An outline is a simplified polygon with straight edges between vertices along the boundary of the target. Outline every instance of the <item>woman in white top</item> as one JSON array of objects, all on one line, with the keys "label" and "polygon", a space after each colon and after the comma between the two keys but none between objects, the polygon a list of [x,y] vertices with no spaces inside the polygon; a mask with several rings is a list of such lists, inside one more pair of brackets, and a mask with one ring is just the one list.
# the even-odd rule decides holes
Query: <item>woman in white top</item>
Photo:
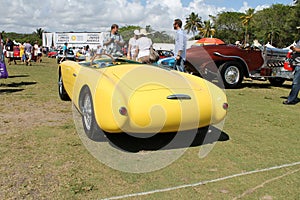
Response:
[{"label": "woman in white top", "polygon": [[130,59],[131,59],[135,61],[136,59],[136,55],[135,57],[136,51],[137,41],[139,33],[139,30],[134,30],[134,36],[131,38],[130,39],[128,43],[129,47],[128,45],[127,58]]},{"label": "woman in white top", "polygon": [[145,29],[141,29],[139,35],[140,38],[137,41],[137,45],[136,50],[137,60],[140,62],[149,64],[150,63],[150,48],[152,45],[152,40],[145,36],[148,34]]}]

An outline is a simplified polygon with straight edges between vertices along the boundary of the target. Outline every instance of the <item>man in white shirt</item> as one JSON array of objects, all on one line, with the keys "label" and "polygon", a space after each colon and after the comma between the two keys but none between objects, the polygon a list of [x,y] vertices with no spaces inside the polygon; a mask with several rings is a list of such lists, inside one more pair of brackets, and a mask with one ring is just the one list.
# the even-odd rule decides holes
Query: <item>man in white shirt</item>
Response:
[{"label": "man in white shirt", "polygon": [[184,65],[186,58],[186,53],[187,39],[186,34],[182,28],[182,21],[179,19],[175,19],[174,22],[173,26],[175,31],[176,31],[175,38],[175,47],[174,54],[176,62],[176,68],[180,71],[184,71]]},{"label": "man in white shirt", "polygon": [[113,24],[111,27],[111,31],[106,37],[103,43],[103,44],[105,47],[106,53],[110,54],[113,56],[123,56],[122,49],[123,44],[124,46],[124,41],[122,37],[118,32],[119,27],[118,26],[117,24]]}]

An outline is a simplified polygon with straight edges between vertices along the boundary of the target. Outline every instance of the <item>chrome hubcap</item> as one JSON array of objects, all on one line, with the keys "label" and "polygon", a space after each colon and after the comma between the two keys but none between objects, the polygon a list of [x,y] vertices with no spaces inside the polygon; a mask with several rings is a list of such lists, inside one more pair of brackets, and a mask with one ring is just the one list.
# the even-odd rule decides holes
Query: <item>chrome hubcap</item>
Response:
[{"label": "chrome hubcap", "polygon": [[59,91],[61,95],[62,93],[62,86],[63,82],[62,84],[62,78],[60,76],[58,84],[59,86]]},{"label": "chrome hubcap", "polygon": [[89,96],[90,95],[86,95],[84,98],[82,108],[82,113],[85,125],[88,130],[92,129],[91,128],[92,120],[92,109],[91,100]]},{"label": "chrome hubcap", "polygon": [[230,66],[226,69],[225,74],[225,79],[227,83],[232,84],[236,84],[239,80],[240,76],[238,68],[234,66]]}]

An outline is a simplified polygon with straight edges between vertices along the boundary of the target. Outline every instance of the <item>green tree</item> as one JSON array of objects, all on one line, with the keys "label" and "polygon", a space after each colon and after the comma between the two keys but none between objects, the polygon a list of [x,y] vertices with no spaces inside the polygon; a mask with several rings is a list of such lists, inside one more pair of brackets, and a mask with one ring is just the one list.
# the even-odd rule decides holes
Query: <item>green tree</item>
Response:
[{"label": "green tree", "polygon": [[243,14],[238,12],[221,12],[223,13],[219,13],[216,17],[210,17],[213,21],[214,27],[216,31],[215,33],[215,37],[219,38],[226,42],[227,43],[233,43],[238,40],[242,40],[243,36],[243,29],[242,25],[240,21],[240,16],[244,15]]},{"label": "green tree", "polygon": [[[300,28],[299,30],[300,24],[299,20],[300,18],[300,5],[298,2],[293,5],[295,6],[291,6],[289,10],[289,17],[287,19],[287,27],[289,34],[289,39],[295,41],[299,40],[300,34]],[[289,42],[291,42],[290,40]]]},{"label": "green tree", "polygon": [[44,30],[42,28],[38,28],[37,30],[36,28],[36,33],[41,40],[42,38],[42,34],[43,36]]},{"label": "green tree", "polygon": [[198,29],[199,33],[199,35],[201,35],[203,37],[213,37],[215,33],[215,27],[214,29],[213,25],[210,20],[206,20],[205,22],[204,20],[204,26]]},{"label": "green tree", "polygon": [[186,20],[184,28],[187,31],[188,35],[191,31],[193,34],[193,36],[195,36],[195,32],[196,33],[198,29],[202,27],[202,21],[201,17],[198,16],[198,14],[196,14],[193,12],[189,15],[190,16],[186,18]]},{"label": "green tree", "polygon": [[276,28],[273,27],[271,30],[267,31],[265,35],[267,39],[267,41],[270,41],[270,44],[273,45],[273,39],[279,38],[280,34],[280,30]]},{"label": "green tree", "polygon": [[241,16],[240,18],[242,19],[242,23],[245,28],[245,33],[244,44],[248,43],[249,37],[248,32],[248,28],[251,21],[253,17],[255,9],[250,8],[250,9],[247,10],[245,15]]},{"label": "green tree", "polygon": [[[280,4],[275,4],[270,7],[259,11],[254,14],[253,19],[253,38],[258,39],[263,43],[271,42],[270,39],[272,39],[272,45],[280,48],[285,47],[291,44],[294,40],[294,34],[297,30],[296,31],[296,27],[298,23],[298,19],[294,21],[293,12],[293,7]],[[295,14],[295,16],[299,14]],[[269,38],[267,37],[269,34]]]},{"label": "green tree", "polygon": [[[148,35],[149,39],[150,37],[152,41],[154,43],[174,43],[174,39],[169,35],[165,33],[167,32],[161,31],[163,32],[156,31],[149,25],[148,24],[145,28],[148,33],[152,33]],[[134,30],[139,30],[143,27],[138,26],[126,25],[128,26],[121,27],[120,26],[119,31],[123,38],[126,43],[128,43],[129,39],[134,36],[133,35]]]},{"label": "green tree", "polygon": [[127,26],[121,27],[119,28],[119,32],[122,36],[125,42],[128,42],[131,37],[133,37],[133,34],[134,30],[138,29],[137,30],[141,29],[141,27],[140,26],[136,26],[128,25]]}]

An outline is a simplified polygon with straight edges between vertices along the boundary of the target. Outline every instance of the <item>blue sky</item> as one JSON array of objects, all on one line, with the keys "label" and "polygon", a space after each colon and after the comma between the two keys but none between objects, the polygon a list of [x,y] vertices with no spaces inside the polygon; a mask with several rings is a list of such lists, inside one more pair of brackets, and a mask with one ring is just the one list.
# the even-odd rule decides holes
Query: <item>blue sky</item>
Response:
[{"label": "blue sky", "polygon": [[145,27],[149,24],[154,30],[170,32],[174,30],[172,25],[174,18],[179,18],[184,21],[192,12],[196,13],[204,20],[209,19],[209,15],[215,16],[219,13],[226,11],[244,12],[250,8],[254,8],[257,11],[275,4],[280,3],[286,5],[291,5],[293,0],[213,0],[100,0],[96,1],[84,0],[49,0],[45,1],[37,0],[0,0],[0,10],[1,16],[6,16],[0,18],[1,31],[24,33],[31,33],[38,28],[51,32],[74,31],[84,31],[91,32],[106,31],[110,29],[111,24],[117,23],[120,27],[130,25]]}]

